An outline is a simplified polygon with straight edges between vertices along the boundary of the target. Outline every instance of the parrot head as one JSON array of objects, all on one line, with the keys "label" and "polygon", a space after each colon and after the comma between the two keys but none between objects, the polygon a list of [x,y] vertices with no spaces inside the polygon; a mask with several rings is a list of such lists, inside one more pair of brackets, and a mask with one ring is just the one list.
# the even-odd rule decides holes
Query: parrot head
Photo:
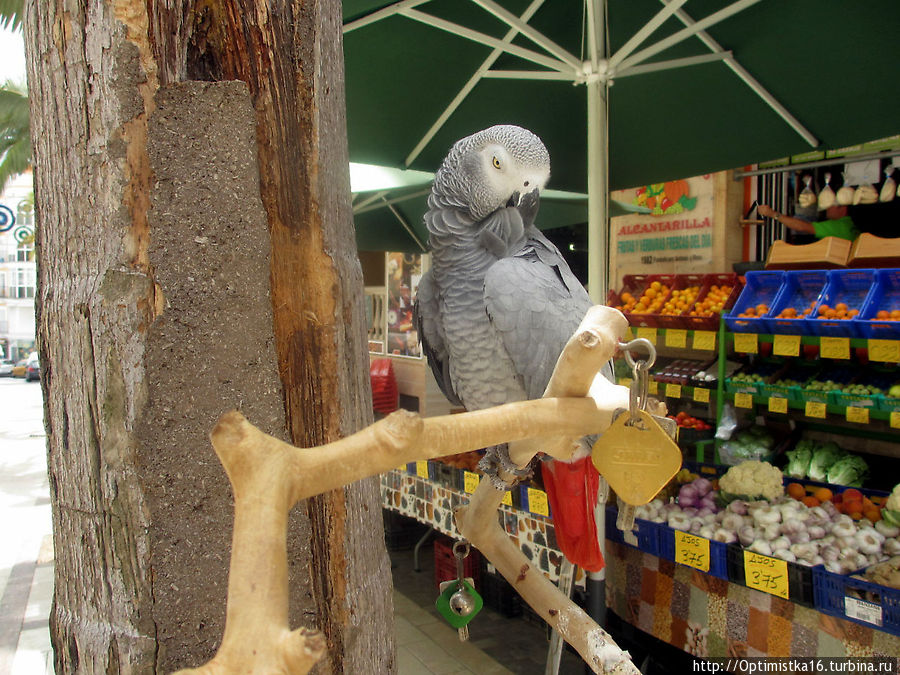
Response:
[{"label": "parrot head", "polygon": [[435,176],[434,191],[466,209],[475,221],[479,221],[500,208],[518,207],[525,201],[536,202],[550,175],[549,153],[539,137],[526,129],[512,125],[497,125],[463,138],[454,144]]}]

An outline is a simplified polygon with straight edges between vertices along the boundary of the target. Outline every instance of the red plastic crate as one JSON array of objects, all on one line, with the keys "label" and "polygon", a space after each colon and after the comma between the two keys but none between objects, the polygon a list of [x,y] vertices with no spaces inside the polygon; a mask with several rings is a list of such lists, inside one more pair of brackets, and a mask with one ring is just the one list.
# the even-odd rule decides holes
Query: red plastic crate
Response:
[{"label": "red plastic crate", "polygon": [[720,313],[707,317],[691,316],[687,313],[692,310],[707,297],[712,286],[730,285],[732,290],[725,302],[721,311],[726,314],[734,305],[743,290],[743,283],[738,275],[734,273],[726,273],[724,274],[709,274],[703,275],[703,285],[695,303],[682,317],[686,328],[693,330],[702,330],[713,331],[718,330],[720,319]]},{"label": "red plastic crate", "polygon": [[[434,559],[435,589],[439,588],[441,582],[458,579],[456,558],[453,553],[454,540],[445,536],[437,536],[434,542]],[[470,547],[469,555],[463,561],[463,576],[473,578],[476,591],[480,588],[481,555],[474,547]]]},{"label": "red plastic crate", "polygon": [[[694,286],[698,286],[701,293],[703,289],[704,275],[700,274],[676,274],[675,281],[671,288],[670,295],[671,298],[671,291],[682,290]],[[675,315],[666,314],[658,314],[658,321],[659,327],[664,328],[686,329],[688,327],[684,317],[690,307]]]},{"label": "red plastic crate", "polygon": [[[640,297],[649,285],[655,281],[665,284],[671,290],[675,282],[675,274],[652,274],[650,275],[624,275],[622,289],[617,293],[611,290],[608,295],[607,304],[614,307],[621,305],[621,293],[628,292],[636,298]],[[659,314],[623,312],[631,326],[646,327],[659,327]]]}]

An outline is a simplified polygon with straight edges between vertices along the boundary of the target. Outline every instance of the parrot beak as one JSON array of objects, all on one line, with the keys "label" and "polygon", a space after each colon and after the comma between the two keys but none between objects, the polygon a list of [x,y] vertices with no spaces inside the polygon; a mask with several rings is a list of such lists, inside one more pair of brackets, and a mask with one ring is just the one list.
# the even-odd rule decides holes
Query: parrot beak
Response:
[{"label": "parrot beak", "polygon": [[508,208],[513,207],[517,207],[521,200],[521,194],[517,191],[511,194],[505,205]]}]

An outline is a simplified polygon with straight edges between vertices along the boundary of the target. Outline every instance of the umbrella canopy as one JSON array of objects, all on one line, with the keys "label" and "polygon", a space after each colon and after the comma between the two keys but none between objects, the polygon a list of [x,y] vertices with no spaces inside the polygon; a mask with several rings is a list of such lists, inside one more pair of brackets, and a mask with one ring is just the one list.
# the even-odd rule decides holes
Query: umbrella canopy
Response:
[{"label": "umbrella canopy", "polygon": [[[419,171],[420,176],[428,176],[427,181],[409,185],[353,190],[353,214],[358,250],[380,250],[416,253],[424,253],[427,249],[428,233],[423,220],[423,215],[427,209],[427,198],[430,193],[432,176]],[[546,230],[585,224],[588,219],[588,198],[586,194],[547,190],[542,194],[538,223],[541,229]],[[650,209],[612,200],[610,204],[610,215],[615,216],[630,213],[651,213]]]},{"label": "umbrella canopy", "polygon": [[900,89],[891,84],[890,71],[900,52],[895,32],[900,23],[900,2],[880,0],[851,3],[836,0],[530,0],[344,0],[343,7],[349,146],[352,160],[434,171],[454,140],[495,123],[516,123],[539,134],[552,154],[551,187],[589,193],[591,205],[592,292],[604,291],[607,191],[736,167],[818,148],[836,148],[899,133],[894,113],[900,103]]}]

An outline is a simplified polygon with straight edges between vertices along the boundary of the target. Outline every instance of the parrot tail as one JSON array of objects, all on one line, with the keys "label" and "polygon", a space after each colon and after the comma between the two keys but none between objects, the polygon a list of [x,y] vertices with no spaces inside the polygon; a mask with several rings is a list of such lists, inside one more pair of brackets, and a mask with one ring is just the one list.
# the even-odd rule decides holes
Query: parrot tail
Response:
[{"label": "parrot tail", "polygon": [[597,534],[594,511],[599,483],[599,473],[588,456],[571,462],[548,460],[541,462],[543,481],[551,509],[557,542],[567,559],[589,572],[598,572],[604,568],[605,564]]}]

